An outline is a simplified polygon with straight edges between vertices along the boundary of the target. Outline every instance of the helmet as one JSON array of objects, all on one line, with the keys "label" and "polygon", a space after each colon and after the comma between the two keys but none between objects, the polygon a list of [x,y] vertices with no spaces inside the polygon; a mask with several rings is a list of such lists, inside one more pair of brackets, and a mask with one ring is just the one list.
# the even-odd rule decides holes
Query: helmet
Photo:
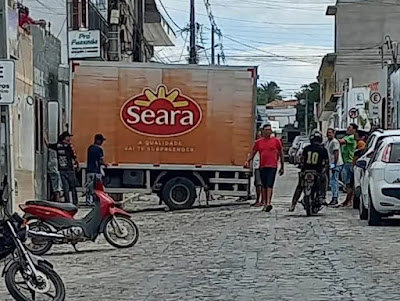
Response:
[{"label": "helmet", "polygon": [[323,138],[322,133],[317,130],[316,130],[312,132],[310,136],[310,142],[313,143],[321,143],[323,142]]}]

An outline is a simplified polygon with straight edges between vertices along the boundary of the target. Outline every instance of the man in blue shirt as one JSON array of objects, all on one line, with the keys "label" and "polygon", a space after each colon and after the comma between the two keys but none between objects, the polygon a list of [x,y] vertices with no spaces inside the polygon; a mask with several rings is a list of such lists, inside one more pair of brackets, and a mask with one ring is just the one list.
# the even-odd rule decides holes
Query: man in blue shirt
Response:
[{"label": "man in blue shirt", "polygon": [[101,167],[106,165],[104,161],[104,152],[101,146],[107,139],[101,134],[96,134],[94,139],[94,143],[88,148],[87,155],[87,185],[91,185],[89,187],[90,190],[88,195],[87,193],[87,204],[93,204],[93,198],[92,198],[94,186],[90,184],[92,184],[96,179],[101,181],[102,179]]}]

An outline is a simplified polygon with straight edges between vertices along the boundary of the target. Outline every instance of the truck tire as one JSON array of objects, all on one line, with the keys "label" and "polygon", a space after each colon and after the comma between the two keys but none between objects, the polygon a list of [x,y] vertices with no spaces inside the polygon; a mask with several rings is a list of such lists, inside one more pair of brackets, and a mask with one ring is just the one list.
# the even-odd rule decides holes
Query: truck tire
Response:
[{"label": "truck tire", "polygon": [[170,209],[173,210],[186,209],[191,208],[196,199],[196,189],[194,183],[188,179],[183,177],[176,177],[169,180],[163,187],[161,195],[163,200]]}]

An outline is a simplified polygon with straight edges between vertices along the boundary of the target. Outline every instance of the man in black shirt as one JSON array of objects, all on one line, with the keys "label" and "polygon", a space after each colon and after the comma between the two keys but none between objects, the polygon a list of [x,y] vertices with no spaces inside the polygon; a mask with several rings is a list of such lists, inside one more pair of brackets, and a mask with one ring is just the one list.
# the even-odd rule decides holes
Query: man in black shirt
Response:
[{"label": "man in black shirt", "polygon": [[104,159],[104,152],[101,146],[106,139],[102,134],[96,134],[94,138],[94,143],[88,148],[87,155],[87,185],[89,185],[89,191],[86,201],[89,206],[93,201],[92,195],[93,193],[93,183],[95,179],[102,180],[101,166],[106,166]]},{"label": "man in black shirt", "polygon": [[319,194],[320,198],[325,199],[326,195],[326,188],[327,183],[325,169],[329,160],[328,153],[326,149],[322,144],[323,141],[322,136],[319,132],[316,132],[310,136],[311,145],[304,148],[302,155],[302,166],[301,171],[299,174],[299,180],[292,200],[292,204],[289,210],[291,212],[293,212],[297,203],[301,196],[303,189],[303,175],[304,171],[316,171],[318,174],[318,185],[320,189]]},{"label": "man in black shirt", "polygon": [[70,202],[70,197],[69,193],[72,192],[72,196],[73,204],[78,205],[78,196],[76,188],[77,183],[75,173],[75,164],[78,164],[77,157],[71,143],[71,139],[72,135],[68,132],[63,132],[60,136],[59,143],[49,144],[46,137],[45,144],[46,142],[47,147],[57,152],[58,169],[60,173],[64,194],[65,202]]}]

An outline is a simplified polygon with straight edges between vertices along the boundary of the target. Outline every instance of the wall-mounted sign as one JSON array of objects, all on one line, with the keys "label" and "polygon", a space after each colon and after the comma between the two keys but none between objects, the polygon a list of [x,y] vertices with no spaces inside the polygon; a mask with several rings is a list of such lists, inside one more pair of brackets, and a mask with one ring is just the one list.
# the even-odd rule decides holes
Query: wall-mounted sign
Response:
[{"label": "wall-mounted sign", "polygon": [[12,60],[0,60],[0,105],[6,105],[14,103],[15,91],[15,62]]},{"label": "wall-mounted sign", "polygon": [[35,67],[34,68],[34,84],[33,89],[34,87],[34,93],[38,95],[39,96],[44,98],[46,95],[45,91],[45,87],[44,72],[39,69]]},{"label": "wall-mounted sign", "polygon": [[68,51],[69,59],[94,58],[100,58],[100,30],[84,30],[86,31],[81,30],[82,31],[68,31]]},{"label": "wall-mounted sign", "polygon": [[370,97],[370,101],[374,104],[379,104],[382,98],[380,93],[379,92],[375,92],[373,93],[372,93]]},{"label": "wall-mounted sign", "polygon": [[359,114],[359,113],[358,109],[354,108],[353,108],[349,110],[349,116],[351,119],[355,119],[358,118]]}]

